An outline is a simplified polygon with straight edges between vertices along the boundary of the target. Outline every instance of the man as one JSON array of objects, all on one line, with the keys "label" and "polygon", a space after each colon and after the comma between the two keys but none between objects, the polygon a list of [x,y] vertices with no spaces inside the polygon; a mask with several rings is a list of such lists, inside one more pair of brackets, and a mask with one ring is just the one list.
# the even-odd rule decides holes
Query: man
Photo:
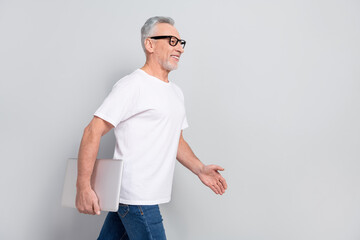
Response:
[{"label": "man", "polygon": [[165,233],[158,204],[165,203],[170,201],[175,158],[186,167],[199,177],[202,182],[216,193],[222,195],[227,187],[226,180],[218,173],[224,169],[216,165],[204,165],[194,154],[182,135],[182,130],[188,126],[185,111],[183,94],[180,88],[168,79],[169,72],[176,69],[186,42],[181,39],[172,19],[165,17],[152,17],[146,21],[141,30],[141,37],[142,45],[146,55],[146,62],[144,66],[121,79],[114,86],[111,92],[94,114],[94,118],[85,129],[79,151],[76,206],[80,213],[91,214],[100,214],[98,199],[90,184],[90,180],[99,147],[101,137],[114,127],[116,145],[114,155],[114,159],[123,159],[124,165],[119,207],[118,212],[109,212],[106,218],[98,239],[128,239],[135,240],[158,239],[166,239]]}]

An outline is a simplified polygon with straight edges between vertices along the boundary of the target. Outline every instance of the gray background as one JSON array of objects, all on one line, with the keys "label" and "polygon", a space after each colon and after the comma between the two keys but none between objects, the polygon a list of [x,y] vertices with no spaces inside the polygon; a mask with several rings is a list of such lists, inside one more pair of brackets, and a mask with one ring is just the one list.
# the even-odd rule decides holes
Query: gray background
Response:
[{"label": "gray background", "polygon": [[[179,163],[176,167],[172,202],[161,206],[168,239],[174,240],[192,239],[297,240],[339,239],[343,240],[360,239],[360,147],[360,46],[360,1],[332,0],[328,1],[160,1],[35,1],[15,1],[0,1],[0,138],[1,154],[0,181],[1,186],[0,221],[0,239],[96,239],[106,214],[95,216],[79,214],[75,209],[61,208],[60,203],[65,166],[67,157],[76,157],[83,130],[116,81],[142,65],[145,59],[140,44],[140,28],[147,18],[156,15],[172,16],[182,37],[188,41],[179,69],[170,75],[171,80],[177,83],[184,91],[189,127],[183,134],[197,156],[205,163],[222,165],[226,170],[223,174],[230,186],[224,196],[215,195]],[[103,137],[99,157],[112,157],[114,144],[113,132]]]}]

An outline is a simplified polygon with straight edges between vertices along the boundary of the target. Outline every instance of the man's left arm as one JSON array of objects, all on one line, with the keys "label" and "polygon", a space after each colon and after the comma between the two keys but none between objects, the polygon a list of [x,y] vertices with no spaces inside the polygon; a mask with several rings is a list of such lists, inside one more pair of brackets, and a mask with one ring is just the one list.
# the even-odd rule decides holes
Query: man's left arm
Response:
[{"label": "man's left arm", "polygon": [[213,190],[217,194],[222,195],[225,191],[227,189],[227,185],[225,180],[218,171],[223,171],[224,169],[217,165],[204,165],[195,155],[188,144],[184,139],[182,135],[182,131],[181,131],[178,149],[177,152],[177,160],[183,165],[190,170],[196,175],[197,175],[202,182],[204,184]]}]

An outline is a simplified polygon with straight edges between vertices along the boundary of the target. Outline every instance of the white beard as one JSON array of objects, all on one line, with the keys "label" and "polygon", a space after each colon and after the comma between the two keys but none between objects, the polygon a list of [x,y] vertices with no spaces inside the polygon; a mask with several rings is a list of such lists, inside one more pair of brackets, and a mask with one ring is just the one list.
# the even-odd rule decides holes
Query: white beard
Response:
[{"label": "white beard", "polygon": [[178,64],[172,64],[168,61],[162,62],[163,61],[159,61],[160,65],[165,69],[169,71],[176,70],[178,66],[176,65]]}]

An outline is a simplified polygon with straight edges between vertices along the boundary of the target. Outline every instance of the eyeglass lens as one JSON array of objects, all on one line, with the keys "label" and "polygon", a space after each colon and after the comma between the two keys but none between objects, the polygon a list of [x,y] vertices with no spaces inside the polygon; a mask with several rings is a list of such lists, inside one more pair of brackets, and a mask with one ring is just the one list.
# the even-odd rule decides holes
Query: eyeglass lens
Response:
[{"label": "eyeglass lens", "polygon": [[176,46],[179,41],[180,41],[180,43],[184,49],[185,45],[185,41],[184,40],[180,40],[175,37],[171,37],[170,40],[170,45],[172,46]]}]

